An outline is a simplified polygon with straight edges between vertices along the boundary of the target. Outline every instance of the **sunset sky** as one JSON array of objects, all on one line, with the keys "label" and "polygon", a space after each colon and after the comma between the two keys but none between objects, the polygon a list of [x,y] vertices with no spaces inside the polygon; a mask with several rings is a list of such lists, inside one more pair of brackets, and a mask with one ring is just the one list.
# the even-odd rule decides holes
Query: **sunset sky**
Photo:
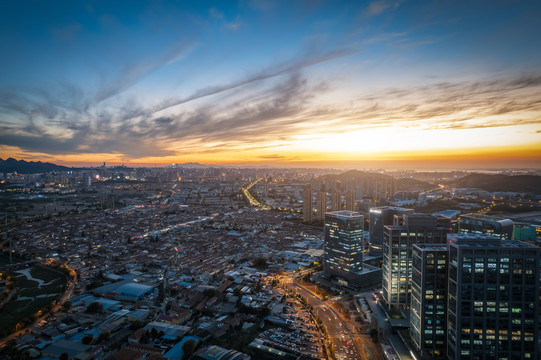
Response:
[{"label": "sunset sky", "polygon": [[280,166],[406,167],[541,167],[541,1],[277,1],[265,0],[211,1],[19,1],[0,1],[0,157],[44,161],[67,165],[110,163],[141,164],[199,163]]}]

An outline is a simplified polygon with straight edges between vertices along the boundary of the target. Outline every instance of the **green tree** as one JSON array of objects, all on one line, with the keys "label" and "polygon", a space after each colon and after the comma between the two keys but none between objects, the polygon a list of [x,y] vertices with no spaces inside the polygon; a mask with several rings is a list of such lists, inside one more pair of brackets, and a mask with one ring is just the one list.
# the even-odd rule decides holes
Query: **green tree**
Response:
[{"label": "green tree", "polygon": [[106,331],[105,332],[101,332],[99,336],[98,337],[97,342],[100,343],[107,341],[110,337],[110,332]]},{"label": "green tree", "polygon": [[268,266],[266,258],[262,257],[258,257],[252,262],[252,266],[255,268],[260,269],[262,270],[267,268]]},{"label": "green tree", "polygon": [[81,340],[83,344],[90,344],[92,342],[93,338],[94,337],[90,334],[86,334],[82,339],[83,340]]},{"label": "green tree", "polygon": [[97,302],[92,302],[87,306],[86,313],[93,313],[102,312],[103,310],[103,305]]},{"label": "green tree", "polygon": [[182,360],[183,359],[187,359],[192,355],[195,350],[197,346],[197,344],[194,340],[190,339],[183,344],[182,349],[184,353]]}]

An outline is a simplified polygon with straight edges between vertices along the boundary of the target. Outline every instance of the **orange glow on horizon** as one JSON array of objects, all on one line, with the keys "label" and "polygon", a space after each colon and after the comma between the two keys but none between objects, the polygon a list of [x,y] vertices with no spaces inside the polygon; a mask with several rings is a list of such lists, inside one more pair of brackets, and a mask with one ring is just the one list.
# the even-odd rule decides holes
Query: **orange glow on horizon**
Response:
[{"label": "orange glow on horizon", "polygon": [[133,166],[163,166],[193,162],[210,165],[245,166],[267,166],[360,168],[364,167],[383,168],[408,168],[412,167],[429,168],[531,168],[541,168],[541,144],[526,144],[518,146],[513,146],[415,151],[382,152],[376,153],[320,152],[305,152],[280,151],[279,149],[241,150],[226,150],[214,153],[190,154],[182,156],[157,157],[153,158],[128,159],[119,154],[85,154],[52,156],[47,154],[33,153],[22,153],[19,148],[1,149],[2,158],[11,157],[28,161],[51,162],[60,165],[76,167],[101,166],[105,161],[108,166],[120,165]]}]

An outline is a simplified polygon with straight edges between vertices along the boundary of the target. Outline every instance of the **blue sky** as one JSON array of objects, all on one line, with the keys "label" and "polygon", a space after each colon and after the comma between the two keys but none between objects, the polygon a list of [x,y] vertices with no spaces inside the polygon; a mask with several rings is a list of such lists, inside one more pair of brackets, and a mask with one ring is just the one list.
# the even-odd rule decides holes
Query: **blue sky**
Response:
[{"label": "blue sky", "polygon": [[[534,1],[273,1],[263,0],[229,1],[154,1],[5,1],[0,4],[0,43],[3,49],[0,64],[0,154],[23,158],[61,161],[176,162],[246,162],[322,160],[356,158],[377,158],[378,154],[416,153],[468,149],[508,148],[539,155],[541,140],[541,41],[541,3]],[[374,137],[396,139],[391,147],[375,141]],[[351,139],[364,139],[365,148]],[[424,144],[421,139],[435,138]]]}]

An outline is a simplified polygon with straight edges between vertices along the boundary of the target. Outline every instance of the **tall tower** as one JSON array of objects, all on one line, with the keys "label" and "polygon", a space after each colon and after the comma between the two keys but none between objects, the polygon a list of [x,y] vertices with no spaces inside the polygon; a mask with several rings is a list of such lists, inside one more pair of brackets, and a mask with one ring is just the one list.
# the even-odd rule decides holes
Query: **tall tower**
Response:
[{"label": "tall tower", "polygon": [[327,193],[323,191],[320,191],[316,193],[316,219],[322,221],[324,221],[327,208]]},{"label": "tall tower", "polygon": [[449,265],[447,335],[447,359],[500,359],[504,357],[508,359],[538,359],[537,345],[539,336],[538,319],[540,307],[539,300],[539,280],[540,248],[515,240],[503,240],[487,235],[459,234],[450,234],[448,238],[449,242]]},{"label": "tall tower", "polygon": [[369,212],[370,226],[369,230],[370,236],[370,251],[371,255],[382,255],[382,246],[384,238],[384,226],[393,224],[394,215],[399,214],[412,214],[414,210],[405,208],[386,206],[378,207],[370,208]]},{"label": "tall tower", "polygon": [[339,190],[333,190],[331,194],[331,211],[337,211],[341,210],[341,194]]},{"label": "tall tower", "polygon": [[326,212],[324,229],[325,235],[324,270],[326,274],[333,275],[337,275],[346,279],[353,277],[363,269],[363,239],[364,217],[358,213],[349,211]]},{"label": "tall tower", "polygon": [[445,244],[450,228],[438,223],[438,219],[430,215],[422,214],[413,214],[409,215],[395,215],[394,220],[394,225],[385,226],[383,246],[383,297],[388,307],[392,307],[402,309],[410,309],[411,295],[412,263],[412,246],[415,244]]},{"label": "tall tower", "polygon": [[353,211],[355,211],[355,207],[356,193],[355,189],[353,189],[346,192],[346,210]]},{"label": "tall tower", "polygon": [[303,221],[306,223],[311,223],[312,221],[312,202],[313,202],[311,186],[310,184],[306,184],[303,188]]},{"label": "tall tower", "polygon": [[435,245],[431,244],[414,244],[413,249],[410,324],[410,335],[413,346],[423,359],[446,359],[447,313],[448,269],[448,246],[444,244]]}]

